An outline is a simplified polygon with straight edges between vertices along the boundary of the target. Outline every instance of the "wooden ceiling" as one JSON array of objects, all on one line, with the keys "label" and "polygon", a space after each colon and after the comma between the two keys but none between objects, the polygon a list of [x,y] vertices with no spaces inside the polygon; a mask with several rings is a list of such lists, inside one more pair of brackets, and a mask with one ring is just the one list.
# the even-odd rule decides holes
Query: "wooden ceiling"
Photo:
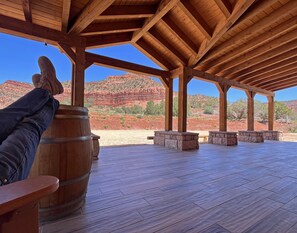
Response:
[{"label": "wooden ceiling", "polygon": [[242,87],[254,87],[268,92],[272,92],[297,85],[297,0],[291,0],[72,0],[0,0],[0,32],[11,34],[50,43],[66,43],[72,46],[77,46],[85,43],[86,48],[97,48],[130,43],[154,61],[165,71],[171,71],[183,66],[195,69],[195,75],[202,79],[219,80],[232,84],[238,84]]}]

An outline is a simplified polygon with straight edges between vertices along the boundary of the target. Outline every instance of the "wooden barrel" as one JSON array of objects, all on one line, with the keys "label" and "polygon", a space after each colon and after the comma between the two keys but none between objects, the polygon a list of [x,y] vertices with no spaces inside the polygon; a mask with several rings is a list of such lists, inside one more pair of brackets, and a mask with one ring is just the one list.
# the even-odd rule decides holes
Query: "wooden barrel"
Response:
[{"label": "wooden barrel", "polygon": [[92,161],[92,146],[91,133],[87,108],[73,106],[61,105],[55,115],[52,125],[43,133],[36,155],[30,174],[30,176],[46,175],[50,175],[58,177],[60,181],[58,190],[53,194],[40,200],[39,208],[40,217],[42,221],[52,220],[63,217],[72,213],[79,209],[84,203]]}]

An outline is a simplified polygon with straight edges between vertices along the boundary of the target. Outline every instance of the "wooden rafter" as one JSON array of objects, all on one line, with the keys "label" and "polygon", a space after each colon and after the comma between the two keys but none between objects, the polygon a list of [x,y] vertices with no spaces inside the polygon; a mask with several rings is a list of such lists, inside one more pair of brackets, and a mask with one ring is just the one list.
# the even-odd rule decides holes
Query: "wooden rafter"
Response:
[{"label": "wooden rafter", "polygon": [[162,20],[163,22],[171,32],[173,34],[189,49],[193,56],[194,54],[195,56],[197,49],[198,51],[198,46],[183,32],[169,16],[164,16]]},{"label": "wooden rafter", "polygon": [[216,3],[222,12],[225,16],[227,18],[231,15],[232,11],[232,7],[231,3],[227,0],[215,0]]},{"label": "wooden rafter", "polygon": [[170,62],[158,53],[155,49],[142,39],[141,39],[136,42],[138,43],[133,43],[134,46],[141,51],[150,58],[154,61],[161,67],[166,70],[172,70],[173,68],[173,67]]},{"label": "wooden rafter", "polygon": [[162,0],[157,10],[154,15],[150,18],[146,20],[142,28],[134,33],[133,37],[132,38],[132,42],[136,42],[150,29],[165,15],[180,1],[178,0]]},{"label": "wooden rafter", "polygon": [[240,56],[234,59],[215,69],[212,69],[213,73],[222,72],[243,63],[247,63],[248,61],[253,59],[261,55],[262,54],[268,53],[272,50],[276,51],[276,48],[280,47],[297,38],[297,30],[294,30],[290,32],[273,40],[248,52],[247,52]]},{"label": "wooden rafter", "polygon": [[229,40],[223,43],[218,46],[213,50],[206,55],[201,62],[200,65],[202,65],[207,61],[215,57],[220,53],[224,53],[225,52],[233,46],[239,43],[239,42],[242,43],[246,42],[252,38],[257,33],[261,31],[266,28],[268,28],[273,24],[278,22],[279,21],[279,17],[284,14],[289,14],[294,11],[296,11],[297,1],[291,1],[284,5],[276,11],[273,12],[266,17],[263,18],[257,22],[253,24],[248,28],[238,33]]},{"label": "wooden rafter", "polygon": [[287,88],[289,88],[297,86],[297,84],[295,80],[292,82],[288,83],[281,85],[280,85],[277,87],[271,88],[272,91],[277,91]]},{"label": "wooden rafter", "polygon": [[233,74],[239,71],[247,68],[257,64],[261,64],[263,61],[267,60],[276,56],[288,52],[286,51],[290,51],[293,49],[297,48],[297,40],[294,40],[269,51],[258,56],[245,62],[240,64],[235,67],[228,69],[222,73],[222,76],[227,77],[225,76],[229,77],[230,74]]},{"label": "wooden rafter", "polygon": [[114,45],[128,43],[131,41],[132,33],[115,33],[111,34],[107,34],[90,36],[86,37],[86,47],[89,48],[97,48],[109,45]]},{"label": "wooden rafter", "polygon": [[16,36],[24,37],[25,38],[39,41],[44,42],[55,45],[59,42],[64,42],[62,43],[68,44],[72,46],[81,46],[84,42],[83,38],[73,35],[69,35],[65,33],[45,27],[28,22],[16,19],[2,15],[0,15],[0,32],[7,33]]},{"label": "wooden rafter", "polygon": [[82,31],[81,35],[96,35],[103,34],[116,33],[123,32],[136,31],[136,30],[141,28],[142,26],[142,22],[138,20],[133,20],[129,21],[122,21],[115,23],[105,24],[107,23],[94,23],[89,25],[86,29]]},{"label": "wooden rafter", "polygon": [[25,18],[26,21],[28,22],[32,22],[32,16],[31,7],[30,0],[22,0],[22,5]]},{"label": "wooden rafter", "polygon": [[214,68],[220,69],[220,65],[238,57],[243,54],[270,41],[279,36],[282,35],[290,30],[296,29],[297,27],[297,19],[293,17],[293,18],[290,19],[284,22],[270,30],[263,33],[250,41],[247,42],[249,43],[244,44],[232,51],[224,54],[218,58],[203,63],[203,69],[206,70],[211,69],[214,74],[216,71]]},{"label": "wooden rafter", "polygon": [[78,34],[82,31],[90,24],[103,12],[115,1],[113,0],[90,0],[86,6],[84,8],[73,24],[73,25],[69,31],[69,32],[73,33]]},{"label": "wooden rafter", "polygon": [[272,65],[277,64],[282,64],[288,60],[289,59],[296,59],[296,57],[297,49],[293,49],[288,52],[282,54],[262,62],[258,64],[252,66],[243,70],[237,72],[229,76],[229,78],[234,80],[237,81],[241,81],[245,79],[250,75],[257,71],[260,71],[266,68],[268,68]]},{"label": "wooden rafter", "polygon": [[208,40],[211,39],[212,35],[212,30],[203,18],[195,9],[193,5],[187,0],[181,0],[180,4],[177,5],[182,9],[182,10],[190,19],[195,25],[202,33]]},{"label": "wooden rafter", "polygon": [[266,73],[269,77],[269,75],[274,74],[275,70],[277,74],[278,70],[285,68],[283,69],[286,69],[287,66],[291,66],[292,65],[297,66],[293,64],[296,63],[297,63],[297,57],[293,57],[288,59],[264,68],[251,73],[246,75],[234,80],[238,81],[242,81],[244,83],[249,84],[249,82],[262,77],[266,77]]},{"label": "wooden rafter", "polygon": [[87,52],[86,53],[86,60],[89,62],[107,67],[115,68],[127,71],[138,73],[145,74],[161,78],[162,80],[168,84],[167,78],[170,77],[170,72],[165,71],[145,66],[128,62],[117,59],[112,58]]},{"label": "wooden rafter", "polygon": [[62,23],[61,28],[62,32],[67,32],[68,28],[69,19],[71,6],[71,1],[67,0],[63,0],[62,17]]},{"label": "wooden rafter", "polygon": [[243,82],[250,85],[257,85],[262,83],[266,81],[270,81],[276,80],[285,76],[288,75],[292,74],[292,72],[295,73],[297,72],[297,68],[296,63],[294,65],[294,63],[285,67],[269,72],[264,75],[262,75],[249,82]]},{"label": "wooden rafter", "polygon": [[294,81],[297,85],[296,75],[297,76],[295,72],[294,74],[288,75],[284,77],[283,77],[280,79],[275,80],[272,82],[268,82],[270,81],[257,85],[257,86],[261,88],[270,89],[272,87],[276,87],[274,86],[278,87],[276,86],[286,84],[289,82],[289,83]]},{"label": "wooden rafter", "polygon": [[199,49],[198,53],[189,63],[190,66],[195,67],[197,64],[204,56],[224,34],[232,25],[234,25],[241,15],[243,15],[256,0],[239,0],[235,6],[233,11],[230,17],[224,22],[223,26],[222,26],[214,32],[212,38],[209,40],[204,40]]},{"label": "wooden rafter", "polygon": [[180,53],[176,47],[170,43],[164,38],[163,38],[162,34],[158,32],[154,29],[152,28],[149,32],[150,35],[161,44],[163,48],[169,51],[172,55],[173,56],[178,60],[184,65],[187,63],[187,59],[184,57],[182,53]]},{"label": "wooden rafter", "polygon": [[264,90],[266,89],[259,88],[244,84],[231,80],[226,79],[215,75],[211,74],[198,70],[194,69],[190,69],[189,73],[198,79],[206,80],[211,82],[218,83],[225,85],[232,86],[240,89],[247,90],[266,95],[274,96],[274,93],[270,91]]}]

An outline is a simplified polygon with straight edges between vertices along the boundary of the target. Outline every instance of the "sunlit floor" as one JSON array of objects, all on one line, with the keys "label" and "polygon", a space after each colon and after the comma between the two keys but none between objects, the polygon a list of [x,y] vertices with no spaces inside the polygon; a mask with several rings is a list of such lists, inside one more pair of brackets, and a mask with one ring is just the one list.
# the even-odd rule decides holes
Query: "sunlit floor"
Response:
[{"label": "sunlit floor", "polygon": [[80,212],[62,220],[52,222],[42,226],[42,232],[122,232],[135,232],[139,233],[150,232],[201,232],[205,233],[246,232],[286,232],[297,233],[297,143],[266,141],[258,144],[248,143],[241,143],[234,147],[229,147],[206,144],[201,144],[199,150],[186,152],[182,152],[152,145],[112,147],[102,147],[100,153],[100,160],[93,162],[92,171],[85,205]]}]

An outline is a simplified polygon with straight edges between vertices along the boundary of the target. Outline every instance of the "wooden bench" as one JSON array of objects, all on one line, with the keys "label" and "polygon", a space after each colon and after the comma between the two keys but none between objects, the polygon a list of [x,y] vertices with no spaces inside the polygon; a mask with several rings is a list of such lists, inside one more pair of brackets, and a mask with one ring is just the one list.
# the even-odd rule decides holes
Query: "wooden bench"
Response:
[{"label": "wooden bench", "polygon": [[38,201],[42,198],[54,192],[58,189],[59,185],[59,181],[56,177],[50,176],[38,176],[6,185],[4,186],[0,186],[0,233],[15,233],[19,232],[34,233],[39,233],[38,205]]}]

